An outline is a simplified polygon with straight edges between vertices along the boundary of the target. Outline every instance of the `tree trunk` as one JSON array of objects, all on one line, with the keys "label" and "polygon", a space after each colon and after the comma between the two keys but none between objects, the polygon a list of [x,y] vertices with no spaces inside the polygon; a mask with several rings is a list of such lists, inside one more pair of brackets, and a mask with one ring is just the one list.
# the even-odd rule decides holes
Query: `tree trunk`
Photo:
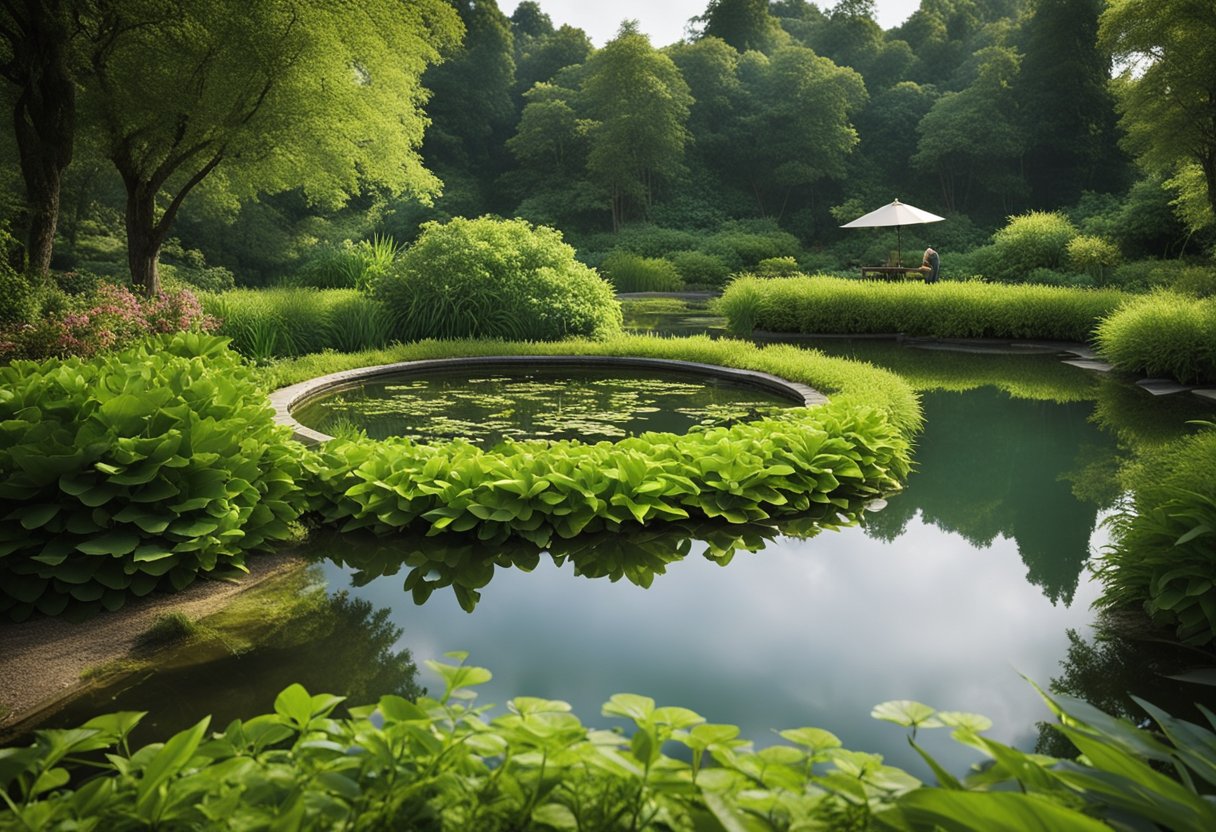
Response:
[{"label": "tree trunk", "polygon": [[27,241],[27,266],[33,273],[45,274],[49,271],[60,205],[60,190],[63,173],[71,162],[74,142],[76,90],[67,59],[72,24],[61,0],[29,0],[25,4],[25,17],[20,19],[13,10],[13,24],[18,28],[16,42],[11,43],[13,57],[4,74],[19,90],[13,109],[14,133],[29,206],[29,223]]},{"label": "tree trunk", "polygon": [[155,297],[160,291],[158,268],[159,253],[165,238],[164,225],[156,221],[155,191],[148,188],[144,183],[128,182],[125,221],[127,236],[128,262],[134,284],[148,297]]}]

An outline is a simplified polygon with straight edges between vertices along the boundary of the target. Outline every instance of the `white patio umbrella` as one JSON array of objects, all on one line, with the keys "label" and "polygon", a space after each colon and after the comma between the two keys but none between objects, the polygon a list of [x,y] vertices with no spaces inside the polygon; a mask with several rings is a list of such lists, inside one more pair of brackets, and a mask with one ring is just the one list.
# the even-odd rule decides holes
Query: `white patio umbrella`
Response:
[{"label": "white patio umbrella", "polygon": [[945,218],[901,202],[897,199],[888,204],[839,227],[846,228],[883,227],[895,226],[897,230],[897,260],[901,260],[902,250],[900,229],[904,225],[931,223],[944,220]]}]

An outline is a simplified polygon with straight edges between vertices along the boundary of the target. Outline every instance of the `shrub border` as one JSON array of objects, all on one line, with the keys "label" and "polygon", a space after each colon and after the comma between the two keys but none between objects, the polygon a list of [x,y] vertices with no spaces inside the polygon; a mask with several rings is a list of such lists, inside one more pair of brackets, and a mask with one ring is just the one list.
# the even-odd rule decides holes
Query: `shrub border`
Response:
[{"label": "shrub border", "polygon": [[828,397],[812,387],[764,372],[675,359],[604,355],[538,355],[498,355],[417,360],[365,367],[333,373],[276,390],[270,396],[276,421],[292,429],[297,441],[312,445],[328,442],[332,437],[301,424],[293,416],[294,409],[323,395],[351,388],[367,381],[392,375],[422,375],[429,372],[456,369],[484,369],[496,367],[534,366],[541,357],[547,365],[658,369],[723,379],[760,388],[789,397],[792,401],[805,407],[827,403]]}]

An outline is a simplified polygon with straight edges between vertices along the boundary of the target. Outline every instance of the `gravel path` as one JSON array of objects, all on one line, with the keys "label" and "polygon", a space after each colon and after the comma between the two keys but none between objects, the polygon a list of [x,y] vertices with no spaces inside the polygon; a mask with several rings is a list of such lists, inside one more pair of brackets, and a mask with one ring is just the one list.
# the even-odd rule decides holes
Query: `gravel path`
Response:
[{"label": "gravel path", "polygon": [[0,623],[0,712],[9,711],[0,720],[0,743],[17,723],[46,709],[54,707],[84,688],[80,675],[88,668],[126,657],[132,652],[138,638],[162,613],[179,612],[195,620],[221,609],[230,599],[270,578],[289,570],[298,563],[298,557],[289,551],[249,558],[250,574],[239,583],[203,580],[197,581],[181,593],[157,595],[132,601],[116,613],[102,614],[82,623],[74,624],[61,619],[39,618],[16,624]]}]

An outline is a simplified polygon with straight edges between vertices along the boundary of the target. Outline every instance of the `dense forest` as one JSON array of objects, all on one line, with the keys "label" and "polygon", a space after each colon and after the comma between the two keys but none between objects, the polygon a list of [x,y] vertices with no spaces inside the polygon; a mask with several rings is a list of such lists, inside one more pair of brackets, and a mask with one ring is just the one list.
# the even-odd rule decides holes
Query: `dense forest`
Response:
[{"label": "dense forest", "polygon": [[[655,45],[631,21],[598,50],[583,30],[555,23],[538,2],[521,2],[509,17],[491,0],[413,0],[394,18],[387,3],[369,4],[359,20],[338,19],[313,4],[278,4],[266,9],[220,0],[192,18],[157,0],[10,3],[0,15],[5,104],[14,117],[1,142],[0,210],[12,263],[65,272],[127,276],[148,288],[158,274],[209,289],[300,281],[355,245],[409,243],[425,221],[461,216],[514,216],[560,228],[589,264],[610,271],[620,257],[665,258],[688,283],[712,284],[768,258],[792,258],[802,270],[832,270],[884,254],[887,238],[839,230],[839,224],[896,198],[949,217],[926,237],[966,272],[965,252],[981,248],[1009,217],[1032,211],[1059,211],[1081,232],[1114,242],[1126,261],[1208,254],[1213,241],[1216,146],[1203,90],[1216,87],[1202,41],[1214,12],[1177,0],[1153,4],[1154,26],[1130,26],[1148,7],[1140,0],[925,0],[903,25],[884,31],[875,21],[873,0],[841,0],[829,9],[801,0],[710,0],[682,43]],[[1179,21],[1197,43],[1173,43],[1169,20]]]}]

